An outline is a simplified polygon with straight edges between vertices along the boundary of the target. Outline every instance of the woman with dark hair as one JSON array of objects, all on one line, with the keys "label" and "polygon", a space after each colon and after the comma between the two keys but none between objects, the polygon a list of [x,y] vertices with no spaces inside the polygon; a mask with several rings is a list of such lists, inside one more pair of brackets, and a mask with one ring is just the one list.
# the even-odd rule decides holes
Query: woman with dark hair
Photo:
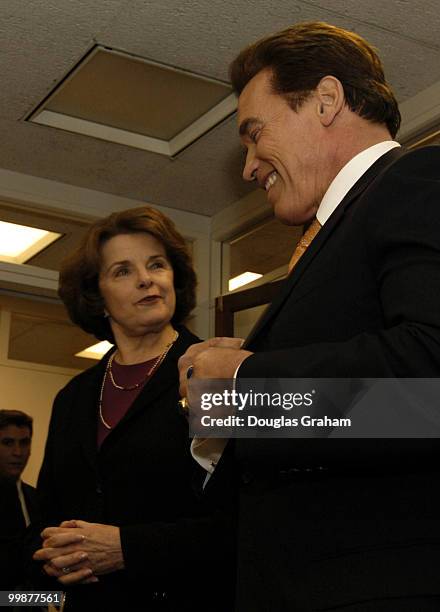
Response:
[{"label": "woman with dark hair", "polygon": [[195,305],[196,278],[184,240],[167,217],[152,208],[142,207],[112,214],[92,225],[79,248],[64,263],[61,270],[59,292],[73,322],[100,339],[110,340],[116,345],[98,364],[74,378],[56,397],[38,487],[44,511],[43,545],[33,557],[43,563],[44,572],[68,588],[66,610],[126,609],[132,604],[138,609],[178,610],[199,609],[191,580],[194,564],[208,537],[221,557],[221,530],[213,529],[207,502],[198,501],[191,485],[195,467],[189,451],[190,442],[186,420],[178,411],[178,379],[177,360],[197,338],[181,324]]}]

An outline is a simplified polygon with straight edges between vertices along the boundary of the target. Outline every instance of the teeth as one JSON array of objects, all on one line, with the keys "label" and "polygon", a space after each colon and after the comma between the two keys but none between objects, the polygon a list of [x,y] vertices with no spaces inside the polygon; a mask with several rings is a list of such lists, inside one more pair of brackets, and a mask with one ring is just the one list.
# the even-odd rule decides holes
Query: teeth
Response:
[{"label": "teeth", "polygon": [[270,174],[265,183],[265,190],[268,191],[275,183],[277,181],[278,175],[276,171],[275,171]]}]

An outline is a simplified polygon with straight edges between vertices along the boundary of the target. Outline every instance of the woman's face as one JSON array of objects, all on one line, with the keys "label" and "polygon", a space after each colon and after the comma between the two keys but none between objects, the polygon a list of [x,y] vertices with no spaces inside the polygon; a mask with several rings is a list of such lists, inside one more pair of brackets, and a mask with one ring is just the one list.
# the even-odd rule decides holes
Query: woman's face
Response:
[{"label": "woman's face", "polygon": [[119,234],[105,242],[101,249],[101,265],[99,277],[99,287],[116,341],[120,332],[126,336],[139,336],[147,333],[160,331],[174,316],[176,299],[173,270],[163,245],[149,233]]}]

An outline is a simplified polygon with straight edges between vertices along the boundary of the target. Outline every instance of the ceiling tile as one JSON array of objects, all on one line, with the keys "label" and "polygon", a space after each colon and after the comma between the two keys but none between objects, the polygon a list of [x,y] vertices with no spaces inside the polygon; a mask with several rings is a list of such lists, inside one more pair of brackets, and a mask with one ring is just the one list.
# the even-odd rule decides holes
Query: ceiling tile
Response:
[{"label": "ceiling tile", "polygon": [[384,61],[386,73],[401,102],[440,79],[440,55],[438,37],[440,22],[438,4],[435,0],[411,1],[395,0],[360,3],[354,0],[332,2],[288,0],[250,3],[244,0],[232,0],[228,3],[205,0],[146,2],[142,0],[78,0],[35,0],[26,7],[15,0],[3,0],[0,9],[0,74],[2,81],[0,92],[0,167],[146,202],[199,213],[211,216],[245,195],[251,188],[240,180],[241,157],[233,118],[214,129],[171,161],[159,155],[134,150],[127,147],[19,121],[61,80],[72,65],[96,42],[215,78],[226,79],[228,64],[242,47],[259,37],[301,20],[321,19],[357,31],[377,46]]}]

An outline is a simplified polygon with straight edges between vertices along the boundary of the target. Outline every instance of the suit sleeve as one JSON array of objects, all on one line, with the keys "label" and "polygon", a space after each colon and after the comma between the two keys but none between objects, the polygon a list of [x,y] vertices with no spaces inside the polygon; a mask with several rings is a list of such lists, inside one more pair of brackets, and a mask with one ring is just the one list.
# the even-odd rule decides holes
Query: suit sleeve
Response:
[{"label": "suit sleeve", "polygon": [[42,546],[42,540],[40,534],[45,527],[59,524],[60,518],[57,513],[56,492],[57,488],[53,470],[53,447],[57,434],[57,425],[63,406],[64,388],[57,395],[54,402],[45,449],[43,463],[39,473],[36,496],[36,505],[34,517],[26,535],[26,568],[28,577],[32,584],[41,589],[52,589],[59,590],[59,583],[54,579],[49,577],[43,572],[41,563],[32,560],[32,554]]},{"label": "suit sleeve", "polygon": [[[236,487],[233,465],[233,454],[231,444],[225,451],[212,477],[203,491],[200,487],[197,509],[191,509],[189,513],[173,522],[156,522],[143,524],[122,526],[120,530],[121,541],[126,571],[132,579],[149,579],[158,589],[162,583],[165,590],[173,583],[185,584],[187,588],[199,589],[211,584],[213,575],[221,588],[220,599],[227,601],[233,597],[235,568],[234,564],[235,552]],[[200,467],[201,477],[200,486],[206,474]]]}]

